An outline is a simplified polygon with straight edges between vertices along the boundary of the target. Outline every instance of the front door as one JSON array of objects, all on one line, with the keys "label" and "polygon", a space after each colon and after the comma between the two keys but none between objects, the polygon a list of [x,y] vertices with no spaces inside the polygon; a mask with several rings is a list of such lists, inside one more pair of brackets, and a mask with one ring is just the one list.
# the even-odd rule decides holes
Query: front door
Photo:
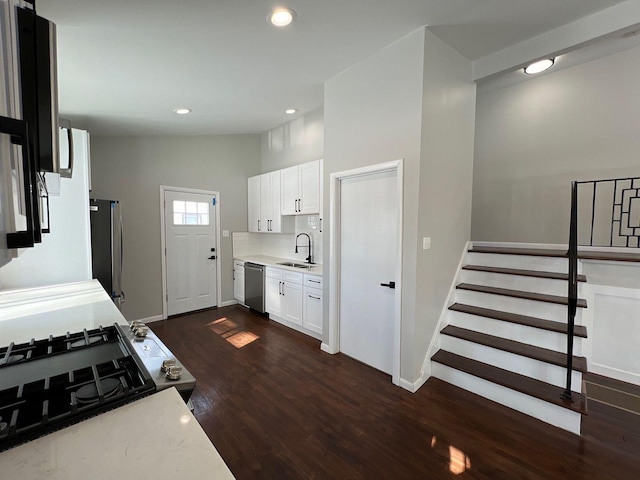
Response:
[{"label": "front door", "polygon": [[393,370],[396,289],[390,288],[396,280],[398,252],[398,234],[397,230],[399,210],[398,205],[397,171],[392,170],[341,179],[340,194],[340,247],[339,340],[341,352],[390,375]]},{"label": "front door", "polygon": [[164,201],[167,279],[167,299],[168,315],[174,315],[196,310],[217,306],[216,264],[217,250],[216,239],[215,196],[205,194],[165,190]]}]

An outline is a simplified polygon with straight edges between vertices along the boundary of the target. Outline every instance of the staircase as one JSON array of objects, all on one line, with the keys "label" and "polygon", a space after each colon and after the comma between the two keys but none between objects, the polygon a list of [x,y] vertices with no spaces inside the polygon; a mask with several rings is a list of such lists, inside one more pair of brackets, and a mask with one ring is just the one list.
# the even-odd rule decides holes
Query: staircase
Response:
[{"label": "staircase", "polygon": [[[581,417],[586,411],[586,399],[582,387],[582,374],[587,372],[587,360],[581,356],[583,339],[587,337],[586,328],[581,325],[581,311],[588,306],[584,300],[579,298],[574,331],[574,351],[572,375],[572,401],[563,399],[562,394],[566,386],[567,366],[567,257],[564,251],[544,249],[492,247],[476,247],[469,249],[458,277],[458,282],[447,314],[446,325],[440,332],[439,349],[431,358],[432,375],[457,386],[566,430],[579,434]],[[587,279],[579,274],[579,285]]]}]

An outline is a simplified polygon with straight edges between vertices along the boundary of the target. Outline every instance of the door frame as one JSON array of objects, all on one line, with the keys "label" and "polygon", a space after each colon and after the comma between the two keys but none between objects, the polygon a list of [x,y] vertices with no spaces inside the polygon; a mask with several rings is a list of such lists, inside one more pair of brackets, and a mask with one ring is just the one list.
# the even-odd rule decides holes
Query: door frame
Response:
[{"label": "door frame", "polygon": [[403,214],[403,159],[397,160],[330,174],[330,241],[329,256],[330,260],[329,291],[329,345],[323,345],[323,349],[329,353],[338,353],[340,349],[340,261],[341,247],[340,242],[341,234],[340,230],[341,182],[346,179],[390,171],[395,171],[397,184],[398,217],[396,226],[397,232],[396,285],[393,349],[392,384],[399,385],[400,381],[402,304],[402,264]]},{"label": "door frame", "polygon": [[216,203],[214,207],[215,215],[216,259],[216,302],[219,307],[221,303],[221,265],[220,226],[220,192],[214,191],[160,185],[160,210],[161,232],[162,281],[162,319],[168,319],[167,278],[166,226],[165,221],[165,205],[164,207],[165,192],[170,191],[182,193],[190,193],[208,195],[216,198]]}]

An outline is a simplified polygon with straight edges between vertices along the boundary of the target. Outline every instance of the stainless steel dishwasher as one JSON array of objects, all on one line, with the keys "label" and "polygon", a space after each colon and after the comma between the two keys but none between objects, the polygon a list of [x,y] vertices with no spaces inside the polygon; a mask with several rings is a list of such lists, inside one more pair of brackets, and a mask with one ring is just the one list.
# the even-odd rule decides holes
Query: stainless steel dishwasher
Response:
[{"label": "stainless steel dishwasher", "polygon": [[261,313],[265,313],[264,285],[265,271],[265,266],[252,263],[245,263],[245,304],[249,307]]}]

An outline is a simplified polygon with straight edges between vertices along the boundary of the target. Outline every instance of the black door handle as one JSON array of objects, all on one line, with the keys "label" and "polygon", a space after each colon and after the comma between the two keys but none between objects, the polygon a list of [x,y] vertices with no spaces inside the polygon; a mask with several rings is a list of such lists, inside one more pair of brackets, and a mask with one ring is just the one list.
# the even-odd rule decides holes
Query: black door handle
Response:
[{"label": "black door handle", "polygon": [[383,286],[388,287],[392,289],[396,289],[395,288],[396,283],[393,281],[388,282],[390,283],[381,283],[380,286]]},{"label": "black door handle", "polygon": [[216,258],[216,256],[211,256],[209,257],[208,258],[208,259],[213,260],[217,259]]}]

